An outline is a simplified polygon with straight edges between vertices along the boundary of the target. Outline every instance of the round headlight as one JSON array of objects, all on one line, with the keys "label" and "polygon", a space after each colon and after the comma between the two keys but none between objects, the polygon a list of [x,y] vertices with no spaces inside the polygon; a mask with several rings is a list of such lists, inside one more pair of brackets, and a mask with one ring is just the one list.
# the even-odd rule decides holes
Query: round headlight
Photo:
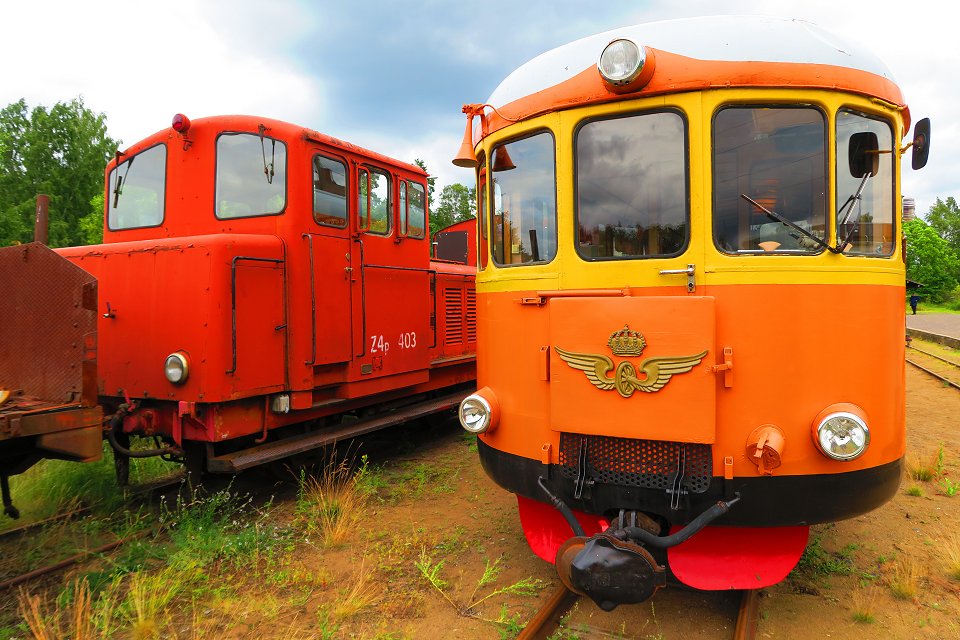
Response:
[{"label": "round headlight", "polygon": [[598,69],[603,78],[608,82],[616,86],[628,84],[637,78],[643,69],[645,61],[645,50],[632,41],[625,39],[617,39],[607,45],[599,58]]},{"label": "round headlight", "polygon": [[847,412],[831,413],[820,421],[816,429],[815,436],[817,446],[823,454],[835,460],[844,461],[852,460],[863,454],[870,442],[870,433],[865,421],[859,416]]},{"label": "round headlight", "polygon": [[181,384],[185,382],[188,376],[189,367],[186,355],[180,352],[176,352],[168,356],[165,361],[164,370],[165,376],[167,380],[174,384]]},{"label": "round headlight", "polygon": [[492,421],[492,410],[490,405],[486,399],[479,395],[474,394],[469,396],[462,401],[459,408],[459,419],[462,426],[466,431],[477,434],[488,430]]}]

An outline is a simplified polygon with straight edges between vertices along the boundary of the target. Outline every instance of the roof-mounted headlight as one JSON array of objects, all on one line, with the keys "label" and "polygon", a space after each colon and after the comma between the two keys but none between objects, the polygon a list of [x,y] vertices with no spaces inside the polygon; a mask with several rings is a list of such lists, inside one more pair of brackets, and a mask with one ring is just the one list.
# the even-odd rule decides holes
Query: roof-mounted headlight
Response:
[{"label": "roof-mounted headlight", "polygon": [[[836,405],[822,412],[814,422],[813,437],[818,448],[822,454],[834,460],[841,461],[848,461],[856,459],[864,453],[870,444],[870,433],[864,414],[852,405]],[[854,410],[839,410],[848,408]]]},{"label": "roof-mounted headlight", "polygon": [[600,56],[598,63],[598,68],[600,75],[613,91],[622,92],[637,90],[647,84],[652,76],[654,64],[653,54],[652,50],[643,47],[628,39],[616,39],[609,43],[604,49]]}]

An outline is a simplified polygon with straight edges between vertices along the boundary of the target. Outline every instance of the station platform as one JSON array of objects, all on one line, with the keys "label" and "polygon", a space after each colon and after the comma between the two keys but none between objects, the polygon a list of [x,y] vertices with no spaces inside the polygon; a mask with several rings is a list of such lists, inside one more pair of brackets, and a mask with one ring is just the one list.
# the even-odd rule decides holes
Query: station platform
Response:
[{"label": "station platform", "polygon": [[934,313],[913,315],[908,312],[906,316],[907,335],[930,340],[955,348],[960,348],[960,314]]}]

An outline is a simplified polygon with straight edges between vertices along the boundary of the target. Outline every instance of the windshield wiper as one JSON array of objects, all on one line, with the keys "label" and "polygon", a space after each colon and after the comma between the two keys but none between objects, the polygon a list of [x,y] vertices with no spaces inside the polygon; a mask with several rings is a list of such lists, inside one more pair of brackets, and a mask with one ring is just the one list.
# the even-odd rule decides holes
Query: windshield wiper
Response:
[{"label": "windshield wiper", "polygon": [[271,161],[268,164],[265,156],[264,137],[265,131],[268,129],[262,123],[258,127],[264,166],[264,172],[266,176],[268,184],[271,184],[274,176],[274,167],[276,144],[276,140],[271,137],[272,147]]},{"label": "windshield wiper", "polygon": [[120,158],[123,154],[117,150],[116,155],[118,163],[116,170],[117,172],[114,191],[113,189],[114,199],[113,206],[114,210],[118,205],[119,200],[122,193],[122,187],[125,182],[131,166],[136,156],[131,157],[127,164],[127,169],[123,176],[120,175],[120,170],[121,166],[119,163]]},{"label": "windshield wiper", "polygon": [[779,214],[768,209],[745,194],[740,194],[743,198],[758,208],[771,218],[785,225],[815,243],[818,247],[826,249],[833,253],[840,253],[840,251],[834,248],[811,232],[803,228]]},{"label": "windshield wiper", "polygon": [[[837,212],[837,217],[849,204],[849,209],[841,222],[837,225],[838,234],[841,227],[847,223],[854,209],[855,205],[859,203],[866,183],[871,174],[867,171],[863,176],[859,185],[855,193],[849,197]],[[838,245],[839,251],[843,251],[849,243],[849,241],[856,229],[857,224],[860,218],[861,214],[859,210],[857,216],[850,230],[843,239],[843,242]]]}]

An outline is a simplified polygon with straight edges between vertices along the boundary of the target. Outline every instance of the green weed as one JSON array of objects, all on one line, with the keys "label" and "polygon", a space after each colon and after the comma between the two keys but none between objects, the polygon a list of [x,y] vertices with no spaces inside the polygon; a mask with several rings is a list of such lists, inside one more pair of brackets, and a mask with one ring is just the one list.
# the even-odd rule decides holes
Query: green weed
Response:
[{"label": "green weed", "polygon": [[949,478],[943,478],[941,482],[941,486],[945,495],[951,497],[955,496],[960,490],[960,482],[955,482]]},{"label": "green weed", "polygon": [[837,553],[831,553],[822,548],[820,536],[815,536],[805,549],[795,570],[810,577],[823,577],[833,575],[845,576],[853,573],[852,552],[856,547],[845,547],[845,550]]},{"label": "green weed", "polygon": [[913,485],[906,490],[906,494],[910,496],[917,497],[923,497],[923,492],[922,488],[918,485]]}]

